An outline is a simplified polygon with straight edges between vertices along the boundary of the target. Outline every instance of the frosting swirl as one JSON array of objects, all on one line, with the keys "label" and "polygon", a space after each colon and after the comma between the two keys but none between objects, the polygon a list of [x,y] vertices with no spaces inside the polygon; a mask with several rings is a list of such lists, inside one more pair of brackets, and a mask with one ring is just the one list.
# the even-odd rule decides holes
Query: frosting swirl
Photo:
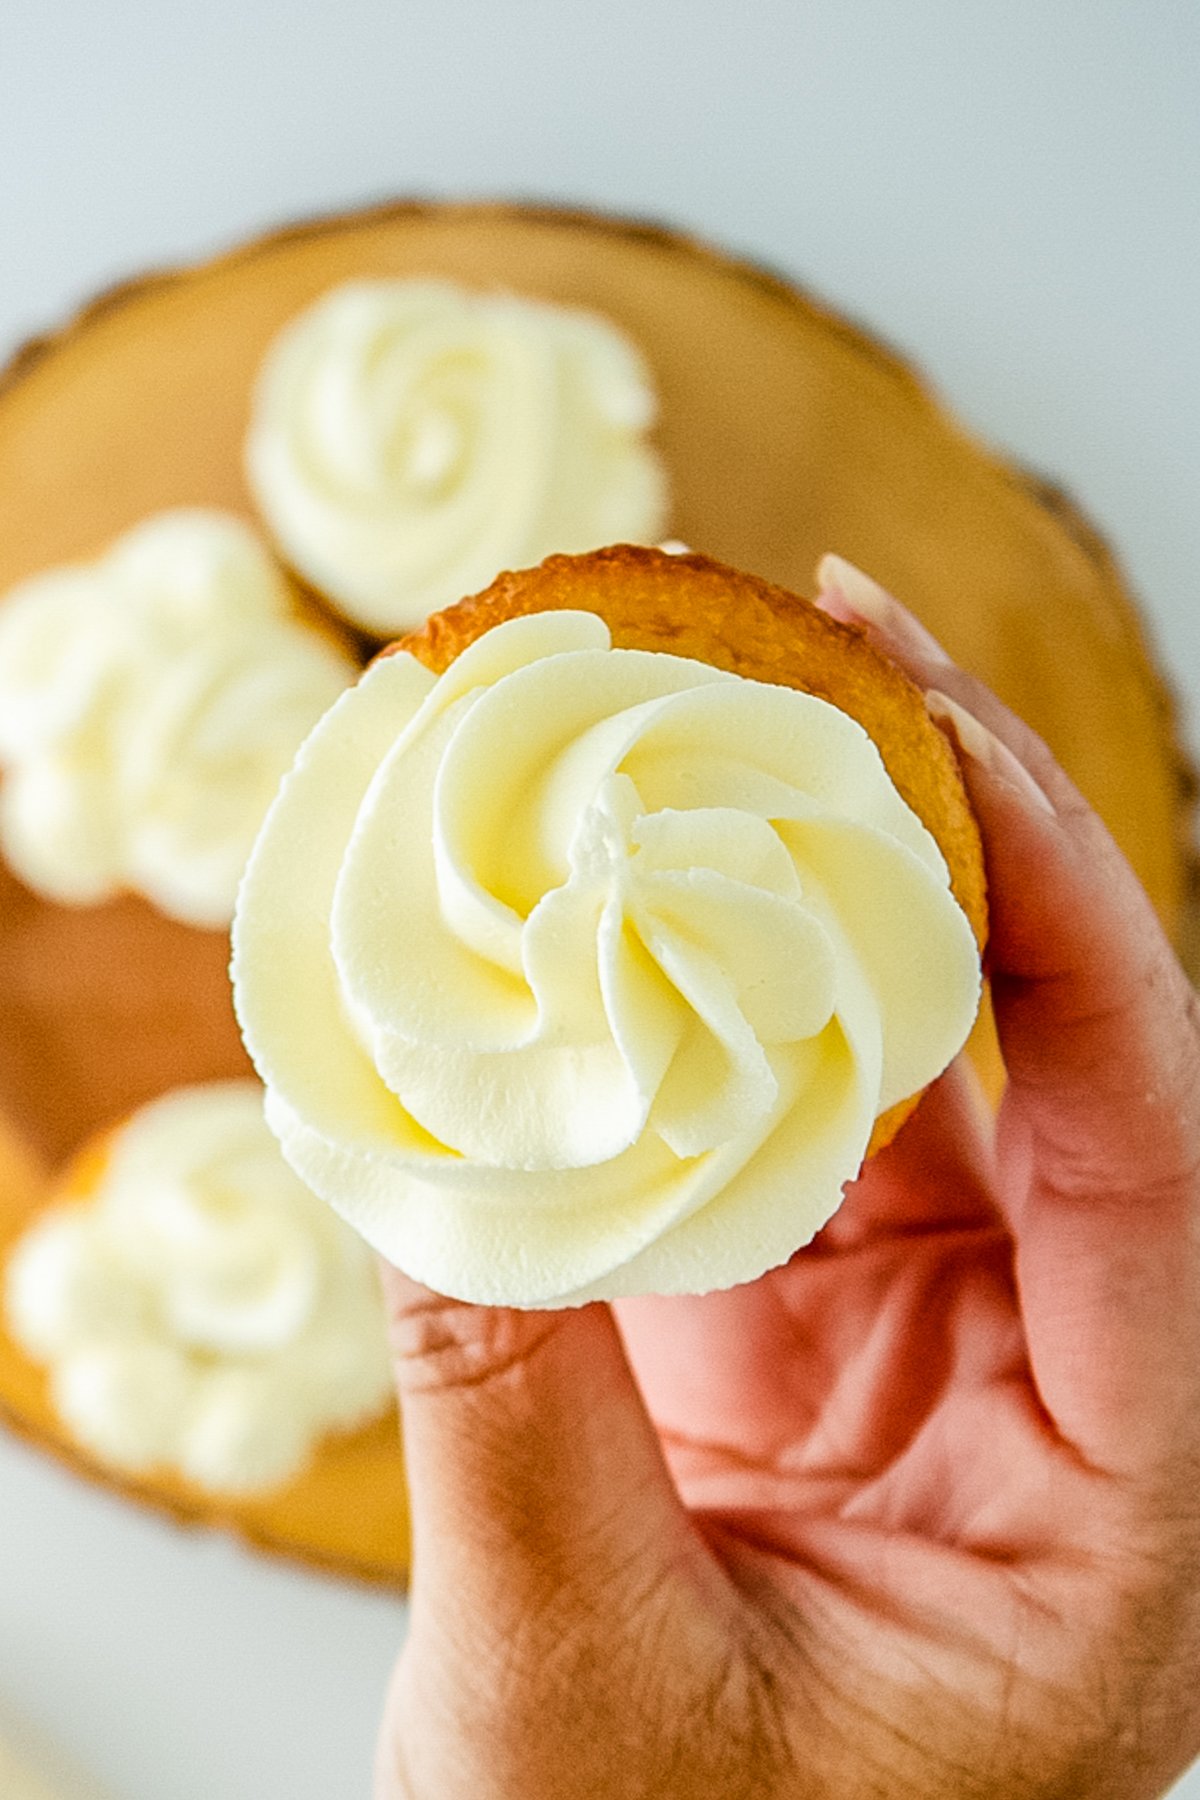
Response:
[{"label": "frosting swirl", "polygon": [[118,539],[98,561],[39,574],[10,592],[0,609],[0,845],[14,871],[34,890],[63,904],[96,904],[127,888],[142,892],[165,912],[203,928],[228,926],[242,869],[263,815],[303,736],[354,677],[356,667],[323,637],[293,620],[288,586],[255,535],[235,517],[204,510],[177,510],[154,516]]},{"label": "frosting swirl", "polygon": [[262,1091],[253,1081],[179,1089],[145,1108],[117,1135],[100,1186],[88,1203],[51,1208],[20,1241],[7,1268],[7,1311],[14,1334],[30,1356],[51,1366],[55,1405],[79,1442],[107,1463],[134,1473],[168,1465],[205,1488],[234,1492],[273,1486],[296,1473],[323,1432],[356,1426],[383,1409],[390,1389],[383,1312],[373,1260],[363,1242],[312,1196],[283,1161],[262,1116]]},{"label": "frosting swirl", "polygon": [[979,999],[979,954],[933,838],[898,795],[863,728],[826,702],[671,655],[611,649],[607,626],[591,613],[552,612],[508,620],[472,643],[439,680],[404,653],[378,661],[311,735],[271,810],[248,868],[234,930],[235,997],[247,1042],[268,1087],[267,1115],[295,1169],[391,1260],[438,1290],[473,1301],[543,1307],[646,1291],[699,1291],[751,1279],[785,1258],[825,1222],[858,1169],[878,1114],[932,1080],[964,1043]]},{"label": "frosting swirl", "polygon": [[665,524],[665,475],[646,437],[656,409],[648,371],[631,341],[596,314],[503,294],[482,294],[432,280],[352,281],[331,291],[282,331],[263,363],[246,450],[247,474],[261,510],[292,565],[361,625],[386,636],[417,624],[430,612],[488,584],[501,569],[536,563],[552,551],[586,550],[615,541],[654,542]]}]

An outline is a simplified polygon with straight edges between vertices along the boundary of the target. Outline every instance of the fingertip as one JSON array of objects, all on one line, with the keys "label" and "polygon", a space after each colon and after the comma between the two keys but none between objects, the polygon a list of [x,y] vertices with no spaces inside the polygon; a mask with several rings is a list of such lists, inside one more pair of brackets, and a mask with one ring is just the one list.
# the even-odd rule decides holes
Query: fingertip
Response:
[{"label": "fingertip", "polygon": [[964,759],[1003,787],[1025,809],[1051,817],[1056,817],[1056,809],[1048,795],[1012,750],[971,712],[939,689],[933,688],[926,691],[926,703],[933,718],[948,729]]},{"label": "fingertip", "polygon": [[816,578],[821,589],[837,591],[851,607],[858,611],[860,617],[878,623],[881,615],[886,615],[890,609],[891,597],[881,585],[848,559],[834,552],[827,552],[817,561]]},{"label": "fingertip", "polygon": [[881,646],[906,665],[913,660],[923,669],[952,667],[952,659],[919,619],[875,580],[845,558],[829,552],[820,559],[816,572],[822,608],[845,622],[865,625]]},{"label": "fingertip", "polygon": [[817,590],[813,602],[821,611],[842,623],[861,627],[867,623],[862,615],[851,603],[843,588],[839,576],[842,560],[830,553],[822,557],[817,566],[814,579]]}]

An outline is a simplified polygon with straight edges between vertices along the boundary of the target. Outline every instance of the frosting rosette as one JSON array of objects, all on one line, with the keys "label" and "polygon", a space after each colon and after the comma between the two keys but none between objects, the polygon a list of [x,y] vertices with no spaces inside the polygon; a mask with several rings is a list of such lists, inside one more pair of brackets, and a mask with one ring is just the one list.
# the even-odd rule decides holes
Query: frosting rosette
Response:
[{"label": "frosting rosette", "polygon": [[547,1307],[642,1292],[703,1291],[751,1279],[785,1259],[829,1218],[865,1155],[877,1116],[936,1077],[965,1041],[979,1001],[980,955],[936,841],[898,793],[864,728],[825,700],[670,654],[612,647],[608,627],[595,613],[563,610],[510,618],[471,642],[439,678],[404,651],[378,660],[312,733],[274,803],[247,869],[234,928],[235,996],[245,1037],[268,1088],[267,1115],[296,1171],[394,1263],[441,1292],[484,1303]]},{"label": "frosting rosette", "polygon": [[34,891],[63,904],[95,905],[126,889],[140,892],[173,917],[206,929],[228,927],[242,870],[267,806],[306,732],[355,676],[356,666],[319,633],[296,621],[286,580],[255,534],[234,516],[206,509],[179,509],[155,515],[123,535],[96,562],[48,570],[14,588],[0,605],[0,844],[11,867]]},{"label": "frosting rosette", "polygon": [[100,1179],[85,1198],[48,1208],[18,1243],[7,1266],[6,1299],[10,1327],[31,1358],[50,1365],[52,1398],[77,1441],[106,1463],[135,1474],[169,1466],[206,1490],[253,1493],[297,1474],[324,1432],[358,1426],[387,1405],[391,1381],[376,1264],[366,1245],[310,1193],[287,1166],[263,1120],[261,1088],[250,1080],[177,1089],[138,1112],[104,1145]]},{"label": "frosting rosette", "polygon": [[531,564],[553,551],[582,551],[615,541],[651,542],[662,535],[666,517],[666,474],[647,437],[657,408],[649,372],[639,351],[613,324],[593,313],[502,293],[477,293],[444,281],[395,279],[345,282],[292,321],[272,345],[260,374],[246,450],[247,474],[263,515],[291,564],[356,623],[387,637],[419,623],[428,613],[486,585],[499,570]]}]

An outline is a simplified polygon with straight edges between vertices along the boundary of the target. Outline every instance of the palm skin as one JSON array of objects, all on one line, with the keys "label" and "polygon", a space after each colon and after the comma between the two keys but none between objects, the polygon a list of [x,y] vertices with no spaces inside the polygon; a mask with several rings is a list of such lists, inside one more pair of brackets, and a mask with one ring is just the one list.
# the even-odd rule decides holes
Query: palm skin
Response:
[{"label": "palm skin", "polygon": [[[820,1241],[753,1286],[694,1301],[642,1301],[622,1307],[625,1333],[678,1486],[705,1538],[744,1594],[775,1594],[766,1612],[839,1689],[813,1697],[817,1711],[877,1764],[880,1786],[831,1764],[828,1792],[940,1794],[1135,1794],[1126,1760],[1112,1789],[1104,1783],[1114,1744],[1148,1709],[1160,1621],[1137,1650],[1141,1593],[1135,1545],[1144,1536],[1150,1589],[1159,1581],[1154,1559],[1168,1553],[1150,1494],[1127,1492],[1120,1474],[1093,1466],[1060,1431],[1041,1400],[1020,1310],[1012,1246],[983,1154],[962,1154],[976,1132],[962,1076],[944,1081],[897,1143],[873,1163]],[[801,1743],[789,1794],[815,1793]],[[914,1718],[924,1714],[932,1725],[927,1743],[912,1744]],[[1098,1606],[1109,1608],[1108,1644],[1097,1647]],[[1069,1713],[1092,1705],[1084,1741]]]},{"label": "palm skin", "polygon": [[892,1146],[871,1161],[817,1241],[753,1285],[698,1298],[625,1301],[564,1314],[463,1307],[393,1275],[389,1286],[414,1509],[413,1622],[383,1720],[379,1800],[635,1800],[1090,1796],[1135,1800],[1159,1794],[1200,1748],[1200,1065],[1195,1003],[1131,875],[1049,754],[883,596],[835,594],[916,677],[971,709],[951,719],[985,840],[992,897],[991,974],[1010,1084],[994,1127],[962,1066],[942,1078]]}]

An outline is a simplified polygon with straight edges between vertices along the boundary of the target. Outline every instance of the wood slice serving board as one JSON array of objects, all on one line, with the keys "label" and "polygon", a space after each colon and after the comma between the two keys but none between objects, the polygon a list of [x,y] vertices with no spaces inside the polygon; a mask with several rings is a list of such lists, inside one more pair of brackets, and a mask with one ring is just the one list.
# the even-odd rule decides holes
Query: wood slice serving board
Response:
[{"label": "wood slice serving board", "polygon": [[[102,297],[59,332],[27,345],[0,380],[0,596],[26,575],[99,552],[120,532],[166,506],[217,505],[256,519],[241,462],[252,384],[265,349],[286,320],[337,282],[364,276],[435,276],[590,307],[622,325],[647,355],[662,403],[657,435],[672,487],[671,533],[694,548],[806,594],[819,556],[832,549],[860,564],[911,605],[960,661],[981,675],[1044,736],[1116,834],[1177,944],[1187,937],[1196,882],[1188,832],[1192,779],[1178,746],[1169,696],[1149,657],[1136,612],[1102,540],[1061,494],[991,455],[954,423],[912,371],[876,341],[773,276],[662,229],[531,206],[398,204],[281,231],[201,266],[135,281]],[[43,1198],[48,1180],[87,1136],[174,1084],[248,1072],[229,1001],[226,936],[176,925],[133,896],[90,910],[48,905],[0,867],[0,1241],[9,1242]],[[403,1582],[409,1556],[401,1456],[394,1418],[353,1437],[329,1440],[308,1473],[269,1500],[223,1504],[165,1477],[118,1484],[135,1499],[236,1528],[262,1546],[368,1579]],[[0,1407],[11,1423],[99,1479],[109,1478],[63,1438],[40,1375],[0,1332]]]}]

